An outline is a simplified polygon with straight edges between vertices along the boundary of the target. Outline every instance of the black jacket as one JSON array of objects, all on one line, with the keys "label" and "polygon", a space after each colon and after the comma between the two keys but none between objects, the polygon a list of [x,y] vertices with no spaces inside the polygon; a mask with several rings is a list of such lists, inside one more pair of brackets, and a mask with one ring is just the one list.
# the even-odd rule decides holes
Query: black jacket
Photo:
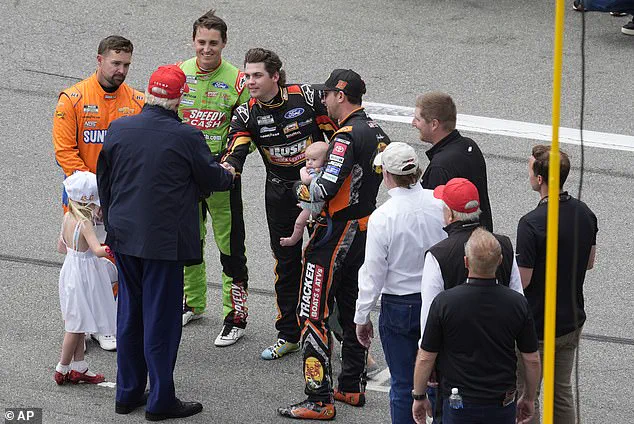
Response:
[{"label": "black jacket", "polygon": [[480,207],[482,211],[480,221],[487,230],[493,232],[492,214],[488,194],[486,164],[482,153],[478,146],[472,139],[463,136],[455,129],[447,136],[429,149],[426,153],[430,161],[422,177],[422,186],[427,189],[433,189],[440,185],[446,184],[450,179],[459,177],[469,179],[478,189],[480,200]]},{"label": "black jacket", "polygon": [[176,113],[157,106],[146,105],[140,114],[115,120],[110,125],[98,161],[97,172],[98,186],[107,234],[106,243],[116,252],[145,259],[175,261],[190,264],[202,261],[199,222],[198,201],[201,196],[207,196],[213,191],[223,191],[230,188],[232,181],[231,174],[216,163],[200,131],[182,122]]},{"label": "black jacket", "polygon": [[318,201],[323,200],[327,201],[325,209],[334,220],[342,221],[359,219],[370,215],[376,209],[376,198],[382,179],[382,174],[374,170],[373,161],[375,157],[391,141],[376,122],[370,119],[362,108],[358,108],[339,123],[341,127],[331,139],[327,155],[328,159],[324,168],[323,174],[318,178],[315,184],[319,188],[316,199]]},{"label": "black jacket", "polygon": [[[474,230],[481,225],[479,222],[456,221],[443,228],[448,234],[448,238],[431,247],[429,251],[436,259],[440,267],[444,283],[444,289],[447,290],[463,283],[466,279],[468,275],[468,271],[464,265],[465,245]],[[499,283],[509,287],[510,281],[514,255],[512,244],[509,238],[503,235],[493,234],[501,245],[503,259],[496,272],[496,277]]]}]

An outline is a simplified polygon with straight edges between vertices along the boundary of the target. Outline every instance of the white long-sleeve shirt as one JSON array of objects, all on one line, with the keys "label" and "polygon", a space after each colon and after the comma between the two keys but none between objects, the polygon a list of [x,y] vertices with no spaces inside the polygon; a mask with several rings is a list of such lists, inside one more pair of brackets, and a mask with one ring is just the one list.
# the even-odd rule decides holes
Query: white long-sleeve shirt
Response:
[{"label": "white long-sleeve shirt", "polygon": [[[425,257],[424,264],[424,270],[422,275],[421,284],[422,302],[420,318],[421,324],[421,338],[419,341],[419,347],[422,340],[429,311],[432,303],[435,297],[444,290],[444,282],[440,266],[437,260],[431,252],[428,252]],[[519,269],[516,261],[514,257],[510,277],[509,287],[523,295],[523,288],[521,282]]]},{"label": "white long-sleeve shirt", "polygon": [[359,291],[354,322],[358,324],[368,323],[370,313],[381,293],[396,295],[420,293],[421,289],[420,283],[423,271],[424,256],[427,249],[448,236],[444,231],[443,210],[443,202],[434,198],[432,190],[423,189],[420,184],[416,184],[411,188],[396,187],[388,191],[390,198],[372,213],[368,224],[365,257],[364,263],[359,271],[358,278]]}]

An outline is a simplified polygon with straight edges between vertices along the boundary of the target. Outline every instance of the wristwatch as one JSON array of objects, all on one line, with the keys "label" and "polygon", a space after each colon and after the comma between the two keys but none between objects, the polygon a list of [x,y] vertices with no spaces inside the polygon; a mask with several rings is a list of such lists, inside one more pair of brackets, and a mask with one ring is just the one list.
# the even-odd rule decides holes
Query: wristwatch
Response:
[{"label": "wristwatch", "polygon": [[423,400],[427,398],[427,393],[425,392],[422,394],[417,394],[413,389],[411,393],[413,399],[416,400]]}]

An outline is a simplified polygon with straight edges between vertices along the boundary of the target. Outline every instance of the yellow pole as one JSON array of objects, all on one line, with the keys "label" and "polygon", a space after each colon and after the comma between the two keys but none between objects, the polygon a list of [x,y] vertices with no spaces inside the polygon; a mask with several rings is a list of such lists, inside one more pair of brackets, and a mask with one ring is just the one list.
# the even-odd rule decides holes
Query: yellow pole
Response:
[{"label": "yellow pole", "polygon": [[545,301],[544,350],[543,367],[544,387],[543,406],[543,424],[553,424],[554,378],[556,308],[558,241],[560,160],[559,141],[560,107],[561,85],[565,0],[556,0],[554,54],[552,132],[552,142],[549,163],[548,195],[550,200],[548,204],[546,266]]}]

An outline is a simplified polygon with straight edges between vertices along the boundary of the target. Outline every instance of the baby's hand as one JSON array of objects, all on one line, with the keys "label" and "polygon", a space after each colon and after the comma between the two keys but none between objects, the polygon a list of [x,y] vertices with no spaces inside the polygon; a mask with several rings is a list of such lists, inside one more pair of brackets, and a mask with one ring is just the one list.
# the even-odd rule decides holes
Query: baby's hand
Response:
[{"label": "baby's hand", "polygon": [[280,245],[283,247],[287,247],[294,246],[297,242],[297,240],[293,240],[293,238],[291,237],[281,237],[280,240]]}]

